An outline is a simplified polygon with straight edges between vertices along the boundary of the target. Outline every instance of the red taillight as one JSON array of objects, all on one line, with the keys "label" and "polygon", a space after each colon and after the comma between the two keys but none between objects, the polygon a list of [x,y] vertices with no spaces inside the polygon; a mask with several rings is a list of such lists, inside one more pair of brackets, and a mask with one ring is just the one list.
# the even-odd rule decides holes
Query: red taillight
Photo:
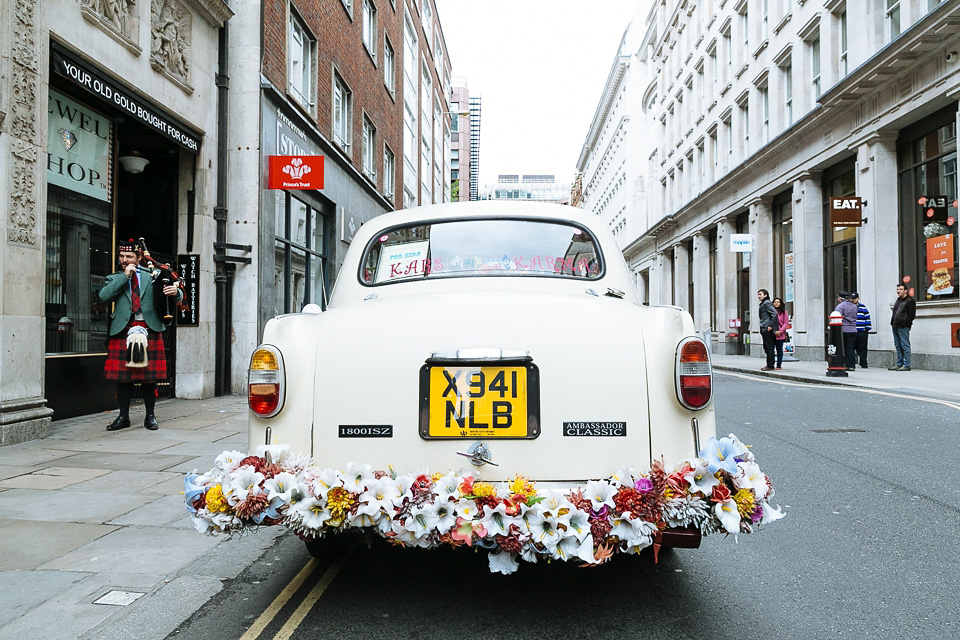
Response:
[{"label": "red taillight", "polygon": [[282,406],[284,387],[284,374],[282,360],[279,353],[275,348],[267,346],[261,346],[253,354],[248,374],[248,405],[255,414],[261,417],[270,417],[277,414]]},{"label": "red taillight", "polygon": [[677,367],[677,391],[680,402],[689,409],[700,409],[708,404],[712,396],[712,369],[706,345],[699,338],[687,338],[680,346],[678,350]]}]

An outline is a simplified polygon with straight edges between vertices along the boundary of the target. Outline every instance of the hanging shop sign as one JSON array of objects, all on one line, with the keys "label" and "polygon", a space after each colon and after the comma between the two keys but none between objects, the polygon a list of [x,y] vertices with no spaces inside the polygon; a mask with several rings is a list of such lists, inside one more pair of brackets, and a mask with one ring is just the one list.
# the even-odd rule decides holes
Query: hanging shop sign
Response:
[{"label": "hanging shop sign", "polygon": [[784,254],[784,302],[794,302],[795,298],[795,271],[794,252]]},{"label": "hanging shop sign", "polygon": [[324,156],[314,155],[299,155],[293,156],[281,155],[276,156],[268,156],[268,189],[311,190],[322,189],[324,180]]},{"label": "hanging shop sign", "polygon": [[859,197],[853,197],[833,198],[829,198],[830,212],[830,223],[832,227],[862,227],[862,199]]},{"label": "hanging shop sign", "polygon": [[183,284],[184,297],[179,308],[177,326],[199,326],[200,273],[199,260],[200,256],[196,254],[180,254],[177,259],[178,273]]},{"label": "hanging shop sign", "polygon": [[50,58],[53,72],[114,105],[122,112],[190,151],[195,153],[200,149],[201,135],[187,126],[164,114],[163,111],[118,83],[109,79],[85,64],[67,55],[57,47],[51,47]]},{"label": "hanging shop sign", "polygon": [[730,250],[733,252],[751,252],[753,247],[752,244],[752,236],[749,234],[730,234]]},{"label": "hanging shop sign", "polygon": [[47,182],[106,202],[111,202],[113,132],[111,120],[50,88],[48,97]]},{"label": "hanging shop sign", "polygon": [[953,293],[956,274],[954,272],[954,261],[955,251],[954,234],[945,234],[926,239],[926,259],[927,282],[931,283],[927,291],[930,296],[949,295]]}]

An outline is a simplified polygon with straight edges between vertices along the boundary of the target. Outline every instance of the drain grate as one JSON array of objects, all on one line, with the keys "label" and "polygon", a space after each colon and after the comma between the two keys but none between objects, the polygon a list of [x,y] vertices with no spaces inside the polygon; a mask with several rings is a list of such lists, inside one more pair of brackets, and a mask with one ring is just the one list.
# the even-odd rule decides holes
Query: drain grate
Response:
[{"label": "drain grate", "polygon": [[845,429],[815,429],[811,431],[814,433],[866,433],[867,431],[865,429],[847,428]]},{"label": "drain grate", "polygon": [[116,590],[112,590],[93,602],[95,604],[119,606],[127,606],[146,594],[141,592],[132,592]]}]

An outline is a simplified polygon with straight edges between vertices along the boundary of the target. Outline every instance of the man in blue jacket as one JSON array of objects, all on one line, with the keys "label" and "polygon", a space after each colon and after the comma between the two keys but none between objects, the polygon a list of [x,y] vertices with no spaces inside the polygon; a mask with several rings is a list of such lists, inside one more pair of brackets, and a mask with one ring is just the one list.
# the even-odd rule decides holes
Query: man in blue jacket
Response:
[{"label": "man in blue jacket", "polygon": [[[118,260],[122,271],[107,276],[105,284],[98,294],[102,302],[116,302],[109,329],[108,354],[104,369],[105,378],[117,381],[117,394],[119,414],[107,427],[108,432],[130,427],[129,408],[134,382],[141,382],[146,413],[143,427],[155,431],[159,426],[154,414],[158,380],[167,379],[165,348],[162,333],[165,327],[154,304],[153,272],[139,265],[140,253],[133,240],[118,244]],[[173,303],[180,302],[183,294],[176,285],[166,285],[162,292],[171,298]]]},{"label": "man in blue jacket", "polygon": [[868,341],[869,333],[872,328],[872,324],[870,314],[868,308],[860,301],[858,292],[851,293],[851,302],[857,305],[857,316],[856,351],[859,361],[860,368],[868,368]]}]

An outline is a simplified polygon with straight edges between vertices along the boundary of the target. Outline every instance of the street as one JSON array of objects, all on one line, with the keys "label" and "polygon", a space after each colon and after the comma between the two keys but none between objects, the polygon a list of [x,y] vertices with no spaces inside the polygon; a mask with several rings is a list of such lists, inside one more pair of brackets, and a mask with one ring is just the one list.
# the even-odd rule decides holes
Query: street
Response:
[{"label": "street", "polygon": [[718,436],[733,432],[752,448],[762,469],[770,475],[787,518],[738,541],[713,534],[696,550],[679,549],[666,553],[655,566],[651,554],[617,558],[602,567],[582,569],[573,564],[525,564],[512,577],[490,574],[485,556],[465,549],[428,551],[377,546],[356,551],[337,563],[312,561],[298,539],[288,534],[168,637],[173,638],[509,638],[551,637],[604,638],[640,637],[695,638],[960,637],[960,623],[956,616],[955,576],[960,572],[960,491],[960,470],[950,455],[960,448],[960,407],[953,403],[860,388],[813,385],[717,371]]}]

